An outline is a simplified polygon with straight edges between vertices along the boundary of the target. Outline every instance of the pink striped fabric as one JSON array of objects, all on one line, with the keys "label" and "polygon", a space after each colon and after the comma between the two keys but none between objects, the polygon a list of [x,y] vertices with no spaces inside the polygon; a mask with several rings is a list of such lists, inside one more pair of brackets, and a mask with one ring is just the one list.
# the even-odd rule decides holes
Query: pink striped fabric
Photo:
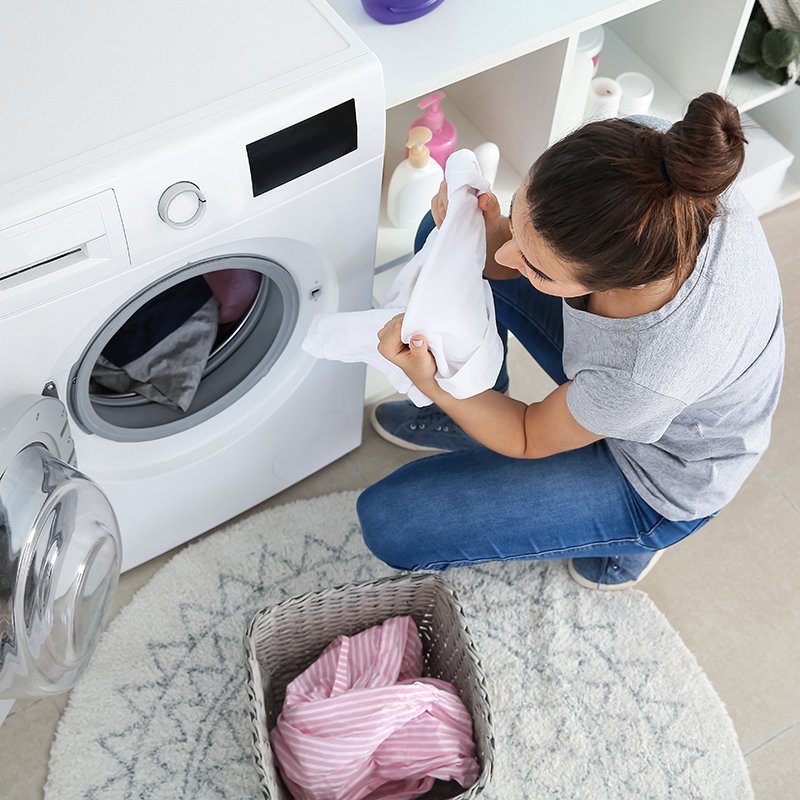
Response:
[{"label": "pink striped fabric", "polygon": [[445,681],[422,677],[422,644],[412,617],[396,617],[352,637],[339,637],[331,643],[318,660],[288,686],[283,710],[269,738],[285,783],[296,800],[411,800],[429,791],[436,779],[458,781],[465,789],[477,780],[479,769],[475,756],[471,718],[453,686]]}]

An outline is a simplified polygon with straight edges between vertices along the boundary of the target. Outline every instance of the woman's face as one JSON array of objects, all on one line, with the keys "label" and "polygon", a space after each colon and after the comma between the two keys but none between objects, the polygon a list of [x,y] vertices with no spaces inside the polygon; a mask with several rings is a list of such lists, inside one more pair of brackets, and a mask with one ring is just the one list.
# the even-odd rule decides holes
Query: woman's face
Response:
[{"label": "woman's face", "polygon": [[523,185],[517,192],[512,200],[509,217],[511,226],[512,238],[496,251],[495,258],[497,263],[520,272],[537,290],[550,295],[564,297],[578,297],[591,293],[589,289],[573,279],[574,266],[555,255],[537,233],[530,222],[527,204]]}]

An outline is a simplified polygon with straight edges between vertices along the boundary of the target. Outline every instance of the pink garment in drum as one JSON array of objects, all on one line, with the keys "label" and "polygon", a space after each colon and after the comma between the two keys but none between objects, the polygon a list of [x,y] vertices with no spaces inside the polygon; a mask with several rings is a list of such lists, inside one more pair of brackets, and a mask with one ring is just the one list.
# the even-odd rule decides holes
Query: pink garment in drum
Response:
[{"label": "pink garment in drum", "polygon": [[246,313],[256,296],[261,282],[261,274],[252,270],[244,269],[228,269],[205,273],[204,277],[218,304],[219,315],[218,322],[222,324],[237,321]]},{"label": "pink garment in drum", "polygon": [[337,637],[317,660],[287,687],[283,710],[269,738],[284,781],[296,800],[410,800],[428,792],[436,780],[455,780],[465,788],[477,781],[479,769],[475,754],[470,715],[451,683],[422,676],[422,644],[412,617],[396,617],[352,637]]}]

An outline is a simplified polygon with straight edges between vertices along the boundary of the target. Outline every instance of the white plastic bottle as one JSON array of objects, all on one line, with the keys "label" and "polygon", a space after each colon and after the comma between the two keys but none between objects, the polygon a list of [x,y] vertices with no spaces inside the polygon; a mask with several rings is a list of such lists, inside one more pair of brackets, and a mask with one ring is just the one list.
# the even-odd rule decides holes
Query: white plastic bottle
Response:
[{"label": "white plastic bottle", "polygon": [[387,199],[387,215],[394,226],[404,228],[418,225],[425,213],[430,210],[431,200],[438,191],[444,176],[442,168],[430,155],[429,149],[425,145],[432,137],[431,129],[423,126],[416,126],[409,131],[407,146],[409,150],[409,156],[397,166],[390,180]]},{"label": "white plastic bottle", "polygon": [[492,142],[484,142],[474,148],[474,153],[481,171],[483,177],[487,179],[491,185],[494,185],[496,179],[500,158],[500,154],[498,146]]}]

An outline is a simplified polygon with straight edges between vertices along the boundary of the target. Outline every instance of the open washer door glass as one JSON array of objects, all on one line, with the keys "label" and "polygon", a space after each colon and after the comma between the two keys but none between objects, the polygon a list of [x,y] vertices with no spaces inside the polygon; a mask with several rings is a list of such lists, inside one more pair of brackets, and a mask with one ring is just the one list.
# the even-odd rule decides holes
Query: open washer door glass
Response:
[{"label": "open washer door glass", "polygon": [[116,516],[101,489],[69,463],[74,457],[64,406],[55,397],[22,398],[0,409],[0,699],[59,693],[72,688],[84,671],[102,632],[120,574],[121,544]]}]

